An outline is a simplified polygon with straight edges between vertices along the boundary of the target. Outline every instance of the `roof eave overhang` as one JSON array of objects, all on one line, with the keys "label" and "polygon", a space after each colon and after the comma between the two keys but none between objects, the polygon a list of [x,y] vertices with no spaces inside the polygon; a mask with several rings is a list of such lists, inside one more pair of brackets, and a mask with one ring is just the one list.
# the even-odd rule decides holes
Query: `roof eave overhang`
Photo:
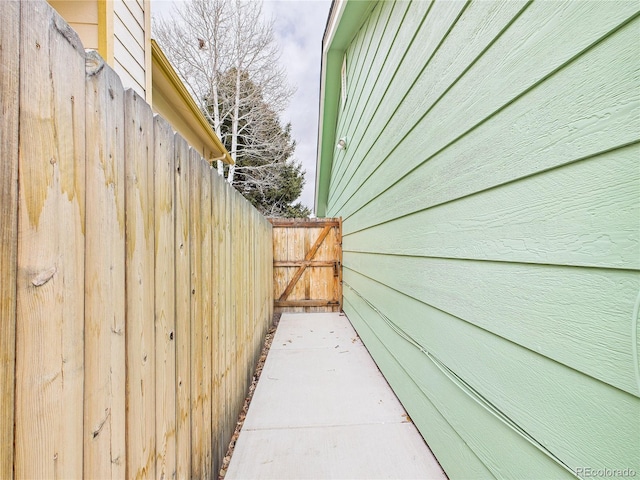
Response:
[{"label": "roof eave overhang", "polygon": [[152,48],[152,69],[156,71],[154,86],[166,90],[164,97],[172,103],[171,107],[175,110],[188,112],[184,119],[207,146],[219,158],[215,158],[231,165],[235,163],[233,159],[220,140],[192,97],[165,55],[158,45],[155,40],[151,40]]}]

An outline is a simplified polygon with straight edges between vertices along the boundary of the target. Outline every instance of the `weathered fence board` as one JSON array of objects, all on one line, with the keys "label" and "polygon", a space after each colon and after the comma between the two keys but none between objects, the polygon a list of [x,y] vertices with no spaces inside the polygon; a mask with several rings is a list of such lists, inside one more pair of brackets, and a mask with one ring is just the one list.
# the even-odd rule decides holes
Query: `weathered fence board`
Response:
[{"label": "weathered fence board", "polygon": [[3,161],[0,165],[0,292],[3,296],[0,311],[0,478],[215,478],[235,426],[264,336],[272,318],[272,227],[190,147],[131,90],[124,90],[117,75],[94,53],[86,53],[75,34],[44,1],[18,2],[0,2],[0,98],[3,114],[0,120],[0,144]]},{"label": "weathered fence board", "polygon": [[202,407],[203,391],[203,380],[202,376],[203,364],[203,346],[202,342],[203,330],[203,307],[201,286],[202,268],[202,237],[201,210],[202,166],[200,158],[195,151],[191,150],[189,166],[191,220],[190,224],[191,280],[191,353],[192,357],[191,374],[191,426],[192,478],[202,478],[203,453],[201,447],[202,443],[203,415]]},{"label": "weathered fence board", "polygon": [[222,229],[220,221],[221,192],[224,187],[223,179],[217,175],[217,171],[211,169],[212,188],[214,192],[212,196],[212,213],[211,217],[212,239],[211,265],[212,269],[212,290],[211,294],[212,302],[211,354],[212,370],[212,400],[211,404],[212,428],[213,472],[219,472],[221,461],[224,455],[223,446],[224,441],[221,437],[221,427],[220,418],[222,411],[220,402],[221,396],[221,366],[220,351],[224,348],[220,341],[221,316],[223,311],[219,306],[222,298],[220,284],[221,275],[223,271],[220,264],[221,259],[220,250],[220,241],[222,234]]},{"label": "weathered fence board", "polygon": [[20,76],[19,219],[16,333],[15,426],[15,476],[21,478],[77,478],[82,476],[83,444],[84,287],[85,175],[85,70],[84,52],[76,34],[45,4],[36,3],[27,8],[21,5],[20,31]]},{"label": "weathered fence board", "polygon": [[127,390],[127,430],[132,439],[127,444],[127,478],[147,478],[155,476],[155,332],[154,324],[155,292],[154,264],[155,236],[153,181],[153,115],[149,106],[132,90],[125,90],[125,138],[126,160],[125,165],[126,179],[126,272],[127,306],[126,310]]},{"label": "weathered fence board", "polygon": [[[230,392],[237,390],[239,386],[238,374],[237,371],[240,339],[239,338],[239,324],[233,320],[239,317],[239,309],[237,304],[238,290],[234,290],[230,298],[230,314],[228,317],[228,334],[230,341],[230,363],[231,369],[230,373],[232,382]],[[230,195],[230,247],[229,249],[230,255],[235,255],[234,248],[241,245],[239,235],[239,215],[234,215],[241,207],[235,195]],[[241,266],[240,261],[235,261],[232,265],[231,270],[233,278],[241,279]],[[231,394],[229,410],[237,411],[237,405],[236,400]],[[229,430],[230,432],[232,427],[230,423]]]},{"label": "weathered fence board", "polygon": [[[225,223],[227,227],[225,247],[225,258],[227,271],[231,274],[225,277],[225,286],[229,294],[225,299],[226,303],[225,326],[226,344],[229,348],[225,349],[226,359],[226,363],[225,376],[227,376],[227,385],[225,407],[226,411],[234,411],[233,400],[233,392],[236,388],[234,374],[236,367],[234,363],[234,359],[236,347],[235,343],[236,339],[233,320],[235,317],[234,305],[235,301],[234,297],[235,292],[231,290],[232,283],[231,278],[237,278],[235,271],[237,267],[237,263],[232,261],[234,240],[233,217],[233,203],[234,197],[230,191],[225,191]],[[225,436],[231,433],[234,421],[230,418],[226,418],[225,427]]]},{"label": "weathered fence board", "polygon": [[125,293],[125,217],[124,98],[124,91],[119,78],[112,70],[104,68],[104,61],[95,53],[87,56],[87,82],[86,93],[87,127],[86,131],[87,149],[86,184],[87,189],[86,208],[91,214],[86,218],[85,267],[85,313],[84,474],[85,478],[123,478],[125,474]]},{"label": "weathered fence board", "polygon": [[[221,272],[219,280],[219,286],[226,292],[230,287],[231,261],[229,245],[230,236],[229,213],[229,191],[224,189],[219,199],[221,204],[220,209],[220,228],[222,232],[219,248],[221,267]],[[230,382],[230,348],[221,348],[219,358],[221,364],[220,369],[220,377],[222,382],[220,394],[220,402],[221,408],[225,411],[229,411],[229,402],[231,385]],[[230,313],[231,295],[225,295],[220,301],[220,314],[219,345],[225,345],[230,346],[231,340],[228,334]],[[226,438],[229,428],[229,419],[222,416],[220,428],[224,439]]]},{"label": "weathered fence board", "polygon": [[176,408],[177,412],[176,431],[176,446],[177,450],[176,467],[177,478],[191,478],[191,335],[191,291],[190,287],[191,279],[190,246],[189,236],[191,219],[189,206],[190,190],[190,164],[189,148],[185,140],[176,134],[175,141],[175,201],[176,205],[175,234],[175,286],[176,330],[175,334],[176,346]]},{"label": "weathered fence board", "polygon": [[175,185],[173,177],[175,168],[174,149],[174,133],[170,125],[157,115],[154,119],[154,157],[155,173],[154,177],[155,221],[155,358],[156,406],[156,478],[174,478],[176,471],[176,390],[175,386],[176,368],[175,317],[176,304],[174,282],[175,276]]},{"label": "weathered fence board", "polygon": [[202,437],[200,447],[202,451],[202,478],[211,478],[213,473],[212,450],[211,389],[211,351],[212,347],[211,340],[211,321],[212,309],[211,300],[213,284],[211,274],[212,227],[211,222],[211,195],[212,191],[211,176],[211,167],[205,161],[200,161],[200,176],[202,180],[200,201],[201,215],[200,219],[201,231],[200,243],[202,247],[201,254],[201,269],[200,295],[202,306],[202,373]]},{"label": "weathered fence board", "polygon": [[16,289],[15,273],[17,264],[18,228],[18,170],[19,82],[19,45],[20,5],[18,1],[0,1],[0,17],[4,21],[0,33],[0,112],[0,148],[3,156],[0,166],[0,344],[0,420],[0,478],[10,478],[13,473],[14,444],[13,439],[14,410]]}]

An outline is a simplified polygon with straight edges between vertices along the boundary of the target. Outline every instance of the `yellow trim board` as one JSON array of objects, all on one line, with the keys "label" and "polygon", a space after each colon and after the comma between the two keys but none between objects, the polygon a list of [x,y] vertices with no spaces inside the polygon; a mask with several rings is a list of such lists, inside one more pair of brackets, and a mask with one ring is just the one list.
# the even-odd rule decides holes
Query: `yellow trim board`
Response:
[{"label": "yellow trim board", "polygon": [[150,0],[144,0],[143,4],[144,12],[144,41],[145,43],[144,47],[145,59],[145,93],[147,103],[152,104],[152,98],[153,88],[151,75],[153,62],[152,58],[151,37],[151,9]]},{"label": "yellow trim board", "polygon": [[114,67],[114,27],[113,23],[114,11],[113,1],[105,0],[98,0],[98,51],[109,66]]}]

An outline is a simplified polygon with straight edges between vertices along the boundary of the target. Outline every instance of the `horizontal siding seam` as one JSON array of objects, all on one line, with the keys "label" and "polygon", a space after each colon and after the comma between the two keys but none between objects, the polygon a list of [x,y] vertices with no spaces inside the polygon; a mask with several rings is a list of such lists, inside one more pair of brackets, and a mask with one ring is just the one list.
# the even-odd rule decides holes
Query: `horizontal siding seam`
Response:
[{"label": "horizontal siding seam", "polygon": [[[576,372],[595,381],[606,385],[625,394],[637,397],[640,396],[608,382],[560,361],[552,357],[550,357],[502,335],[498,333],[478,325],[461,317],[406,293],[391,286],[362,272],[348,266],[348,264],[343,262],[343,268],[351,271],[367,279],[399,294],[443,313],[451,317],[461,321],[471,326],[519,347],[564,367],[568,369]],[[343,284],[348,286],[347,282],[343,280]]]},{"label": "horizontal siding seam", "polygon": [[[363,24],[361,29],[349,45],[343,54],[343,60],[346,60],[346,64],[347,68],[345,74],[346,76],[347,92],[348,97],[349,86],[353,83],[349,80],[353,77],[355,70],[359,63],[363,43],[364,43],[367,27],[371,20],[371,16],[375,10],[370,13],[368,18]],[[345,109],[341,106],[338,106],[337,112],[335,130],[338,131],[338,127],[343,121],[343,117],[345,113]],[[330,183],[333,183],[339,167],[342,162],[336,162],[337,158],[334,159],[336,168],[332,168],[330,176]],[[339,95],[342,96],[342,88]],[[342,101],[342,97],[338,100]],[[329,197],[331,193],[329,190]]]},{"label": "horizontal siding seam", "polygon": [[[115,60],[115,65],[117,65],[122,72],[123,72],[133,80],[134,80],[135,84],[140,86],[143,90],[145,90],[141,83],[140,84],[140,79],[124,64],[116,57],[114,60]],[[134,62],[134,66],[138,64]]]},{"label": "horizontal siding seam", "polygon": [[[635,14],[615,27],[552,70],[478,122],[425,159],[406,173],[405,176],[408,176],[421,166],[457,142],[462,138],[475,130],[524,96],[531,91],[574,62],[590,50],[594,48],[608,38],[640,16],[640,11]],[[384,164],[384,160],[376,166],[376,167],[362,182],[341,205],[339,208],[344,207],[347,203],[378,170]],[[354,211],[344,217],[344,221],[361,209],[372,201],[373,197]],[[416,120],[413,127],[409,130],[405,136],[411,133],[428,113],[428,110],[423,116]],[[384,191],[386,191],[401,181],[405,177],[400,177],[394,182],[386,187]],[[385,159],[390,157],[391,155],[402,141],[401,139],[393,148],[390,153]],[[349,177],[350,179],[354,177],[355,171]]]},{"label": "horizontal siding seam", "polygon": [[[366,322],[372,333],[378,340],[385,350],[398,366],[405,374],[407,379],[414,385],[416,389],[424,393],[421,387],[407,371],[404,366],[387,346],[374,329],[370,327],[362,315],[358,314],[365,324]],[[469,450],[487,469],[493,476],[493,473],[482,459],[477,454],[475,450],[466,442],[460,436],[457,429],[451,424],[446,415],[443,414],[438,407],[434,404],[429,396],[425,394],[424,397],[432,406],[451,429],[452,431],[456,433],[467,446]],[[344,302],[350,306],[356,313],[358,310],[345,296]],[[374,361],[376,360],[374,356]]]},{"label": "horizontal siding seam", "polygon": [[639,292],[634,306],[634,310],[632,314],[631,325],[632,333],[631,337],[632,341],[632,351],[634,366],[634,371],[635,373],[638,391],[638,395],[640,396],[640,370],[639,345],[638,345],[640,334],[639,327],[640,305],[640,290]]},{"label": "horizontal siding seam", "polygon": [[620,267],[611,267],[575,264],[542,263],[534,262],[519,261],[484,258],[452,257],[431,255],[421,255],[401,253],[368,251],[366,250],[355,250],[343,249],[343,253],[349,253],[409,258],[424,258],[466,262],[498,263],[503,264],[522,265],[526,266],[550,268],[556,267],[561,268],[590,269],[600,271],[602,271],[640,272],[640,269]]},{"label": "horizontal siding seam", "polygon": [[[434,2],[431,2],[426,12],[407,45],[397,65],[391,78],[387,84],[385,90],[379,97],[377,105],[370,118],[374,118],[378,110],[383,103],[383,100],[386,95],[398,72],[400,66],[404,61],[424,23],[428,17]],[[339,182],[335,185],[335,189],[331,188],[330,194],[327,203],[327,208],[332,209],[335,203],[332,200],[334,197],[338,187],[340,186],[342,175],[347,167],[346,168],[336,173],[336,177]],[[415,82],[411,86],[407,91],[407,95],[411,88]],[[366,134],[367,130],[365,129],[362,136]]]},{"label": "horizontal siding seam", "polygon": [[[559,163],[550,167],[533,172],[522,176],[516,177],[508,181],[496,184],[449,200],[436,203],[427,207],[411,211],[388,220],[370,225],[361,229],[355,230],[343,235],[344,237],[367,230],[374,227],[437,207],[448,204],[489,191],[556,170],[576,164],[580,162],[587,161],[593,158],[640,144],[640,137],[638,139],[593,153],[564,163]],[[372,199],[342,219],[345,221],[370,203],[374,198]],[[393,184],[381,191],[375,199],[383,195],[392,188],[396,184]],[[407,173],[406,177],[429,161],[428,159]],[[400,179],[397,183],[403,179]]]},{"label": "horizontal siding seam", "polygon": [[[359,297],[402,339],[416,348],[438,368],[456,387],[470,398],[481,406],[489,413],[515,432],[552,460],[572,474],[577,475],[569,466],[528,433],[506,414],[500,410],[497,406],[487,399],[434,355],[421,346],[418,342],[379,310],[372,303],[346,282],[342,283]],[[402,366],[393,353],[389,352],[400,366]],[[413,378],[407,372],[407,376],[413,380]]]},{"label": "horizontal siding seam", "polygon": [[[115,15],[120,22],[120,24],[124,27],[134,40],[139,47],[144,51],[144,45],[141,45],[135,35],[131,30],[128,23],[123,20],[116,12]],[[130,51],[126,44],[120,39],[119,39],[122,45],[129,51]],[[134,19],[134,20],[138,26],[139,24],[135,18]],[[144,34],[144,28],[140,27],[141,30]],[[115,33],[113,34],[117,37]]]},{"label": "horizontal siding seam", "polygon": [[[346,127],[344,123],[338,124],[338,130],[349,131],[350,123],[353,117],[352,109],[358,104],[365,84],[370,75],[370,71],[372,67],[373,61],[365,62],[369,56],[372,45],[375,50],[373,54],[374,59],[377,54],[383,37],[393,13],[394,8],[396,4],[392,4],[388,17],[387,17],[378,42],[374,42],[376,32],[383,16],[383,8],[380,6],[380,11],[377,16],[376,23],[371,33],[367,35],[368,39],[367,50],[356,76],[354,71],[353,80],[351,83],[353,91],[349,92],[347,102],[343,110],[345,114],[343,118],[345,122],[350,122]],[[363,77],[363,73],[366,69],[368,65],[368,70]],[[378,5],[382,5],[387,5],[382,3]]]},{"label": "horizontal siding seam", "polygon": [[144,65],[141,64],[139,60],[134,54],[120,38],[116,35],[114,35],[114,36],[116,40],[124,49],[130,56],[133,60],[143,71],[145,70]]},{"label": "horizontal siding seam", "polygon": [[[414,80],[398,103],[396,107],[389,117],[392,118],[403,103],[408,94],[413,88],[440,49],[440,48],[445,42],[448,36],[464,13],[470,4],[470,1],[467,1],[436,46],[431,54],[424,64],[420,71],[416,76]],[[361,158],[362,159],[354,171],[349,175],[342,176],[341,179],[347,179],[347,182],[338,195],[338,200],[349,184],[351,179],[354,178],[355,173],[369,153],[373,145],[369,149]],[[442,96],[442,94],[421,117],[416,120],[413,127],[409,130],[405,136],[409,134],[416,127],[420,120],[426,116],[431,109],[435,106]],[[366,137],[368,127],[373,122],[369,122],[366,129],[361,136],[361,139]],[[493,39],[491,43],[496,41],[508,27],[505,27],[495,39]],[[365,181],[382,165],[383,161],[376,168],[365,180]],[[483,50],[474,61],[474,63],[484,54],[485,50]],[[360,144],[359,142],[355,147],[354,152],[354,156]],[[518,17],[526,8],[525,6],[514,19]],[[454,81],[447,89],[445,93],[456,83]],[[397,144],[385,159],[391,155],[397,146]],[[425,20],[430,12],[430,9],[425,16]],[[341,208],[347,202],[345,201],[339,208]],[[419,28],[415,31],[417,36]],[[346,200],[348,201],[352,196],[353,194]],[[340,185],[336,185],[337,189]],[[359,189],[357,189],[352,193],[354,193]],[[514,21],[512,20],[509,25]],[[409,48],[407,48],[408,53]]]},{"label": "horizontal siding seam", "polygon": [[[363,36],[362,42],[367,44],[366,50],[361,58],[354,59],[356,61],[353,67],[352,77],[354,81],[351,84],[354,91],[358,90],[357,86],[362,76],[362,73],[367,66],[365,60],[368,57],[372,47],[377,49],[380,45],[380,42],[376,43],[374,41],[380,22],[383,17],[384,9],[389,3],[380,2],[376,8],[380,7],[378,13],[374,10],[371,15],[376,14],[375,25],[370,29]],[[345,106],[344,111],[349,112],[354,101],[353,97],[350,94],[348,102]],[[389,14],[385,22],[383,33],[387,26],[395,5],[395,3],[390,6]],[[358,69],[357,73],[354,71]],[[381,36],[384,36],[384,32]]]},{"label": "horizontal siding seam", "polygon": [[[365,103],[370,97],[378,86],[382,73],[386,72],[385,68],[397,39],[401,28],[397,28],[393,33],[393,37],[390,42],[385,53],[384,53],[382,62],[378,70],[376,78],[366,96]],[[360,121],[366,107],[360,109],[360,116],[356,115],[364,89],[362,88],[358,96],[358,100],[347,106],[349,115],[345,115],[344,121],[348,123],[343,132],[350,132],[355,118]],[[371,117],[373,118],[389,88],[395,77],[402,62],[407,54],[408,50],[420,28],[417,28],[407,48],[404,52],[399,62],[396,66],[390,79],[386,84],[382,93],[379,97],[380,99]],[[347,159],[345,154],[345,161],[340,163],[340,171],[335,173],[335,178],[340,179],[345,170],[350,163]],[[333,203],[336,199],[337,190],[330,190],[329,195],[328,202]],[[381,44],[394,12],[392,11],[385,26],[385,30],[381,36]],[[407,5],[400,21],[401,26],[410,10],[410,9]],[[343,126],[339,125],[337,131],[343,130]],[[420,27],[426,18],[426,14],[419,25]],[[371,69],[375,62],[371,62],[369,69]],[[433,4],[431,4],[427,10],[428,13]],[[357,129],[357,124],[353,129]],[[364,87],[368,81],[365,81]],[[346,133],[347,137],[350,134]]]},{"label": "horizontal siding seam", "polygon": [[[144,31],[144,25],[141,25],[132,9],[129,6],[125,0],[121,0],[121,2],[133,19],[140,28]],[[144,8],[139,8],[142,12],[144,18]],[[137,6],[140,6],[138,2],[135,3],[139,5]]]},{"label": "horizontal siding seam", "polygon": [[[133,76],[131,74],[116,58],[115,61],[116,65],[120,67],[121,71],[125,72],[132,81],[144,92],[145,90],[143,86],[139,83],[137,79]],[[126,86],[125,89],[127,88]]]}]

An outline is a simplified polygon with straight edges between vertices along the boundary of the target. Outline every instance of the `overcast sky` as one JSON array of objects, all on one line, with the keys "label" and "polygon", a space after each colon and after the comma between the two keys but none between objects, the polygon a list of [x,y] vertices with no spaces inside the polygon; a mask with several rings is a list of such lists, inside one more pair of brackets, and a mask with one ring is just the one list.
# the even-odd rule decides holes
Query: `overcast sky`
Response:
[{"label": "overcast sky", "polygon": [[[267,18],[274,18],[275,22],[276,39],[282,50],[281,62],[287,72],[288,80],[297,90],[282,118],[283,124],[291,121],[294,139],[297,143],[295,158],[302,163],[306,173],[306,184],[300,199],[302,203],[313,209],[314,198],[316,151],[317,147],[317,125],[319,109],[319,88],[321,57],[321,44],[330,6],[332,0],[265,0],[263,12]],[[153,16],[164,15],[171,11],[172,0],[152,0],[152,12]]]}]

